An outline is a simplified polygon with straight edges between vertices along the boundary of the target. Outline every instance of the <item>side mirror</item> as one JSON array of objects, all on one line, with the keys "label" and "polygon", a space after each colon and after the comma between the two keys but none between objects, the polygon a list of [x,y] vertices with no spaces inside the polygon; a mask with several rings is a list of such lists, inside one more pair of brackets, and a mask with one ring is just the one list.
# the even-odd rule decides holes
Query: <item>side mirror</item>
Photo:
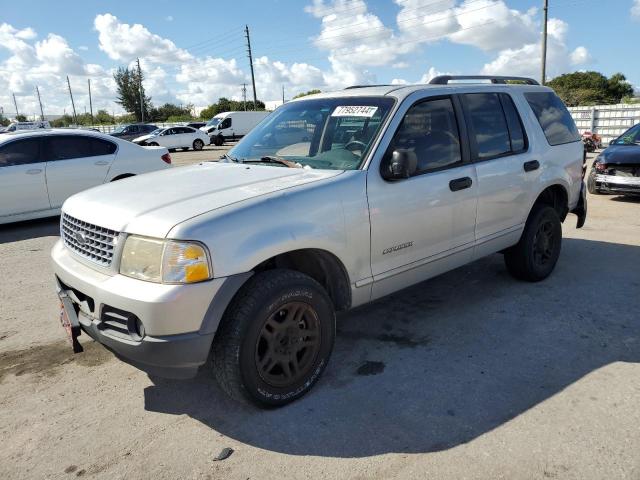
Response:
[{"label": "side mirror", "polygon": [[409,178],[414,174],[417,168],[417,158],[414,152],[407,150],[394,150],[391,155],[391,158],[387,161],[383,162],[381,173],[385,180],[396,180]]},{"label": "side mirror", "polygon": [[616,139],[613,139],[609,141],[608,144],[609,146],[613,145]]}]

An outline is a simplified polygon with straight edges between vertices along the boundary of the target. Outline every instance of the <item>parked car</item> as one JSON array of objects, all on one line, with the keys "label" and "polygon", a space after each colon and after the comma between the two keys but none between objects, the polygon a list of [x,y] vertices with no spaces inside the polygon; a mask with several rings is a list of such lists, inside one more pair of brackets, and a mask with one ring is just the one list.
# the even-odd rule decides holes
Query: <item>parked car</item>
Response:
[{"label": "parked car", "polygon": [[151,133],[134,139],[133,142],[140,145],[158,146],[163,146],[171,150],[180,148],[185,151],[192,147],[195,150],[201,150],[205,145],[209,143],[209,138],[203,131],[188,127],[174,126],[166,128],[158,129]]},{"label": "parked car", "polygon": [[238,139],[249,133],[252,129],[268,116],[270,112],[262,111],[234,111],[232,112],[226,112],[215,115],[201,130],[208,134],[210,138],[210,143],[220,147],[226,140],[233,140]]},{"label": "parked car", "polygon": [[63,202],[71,195],[94,186],[132,176],[169,167],[171,160],[166,148],[142,148],[125,141],[106,135],[85,130],[54,129],[25,131],[18,133],[0,134],[0,224],[57,215]]},{"label": "parked car", "polygon": [[130,141],[136,138],[150,133],[158,129],[158,127],[154,125],[150,124],[130,124],[128,125],[123,125],[119,127],[113,132],[110,135],[121,139]]},{"label": "parked car", "polygon": [[[526,86],[506,83],[513,78],[493,77],[489,83],[447,85],[454,77],[437,77],[431,85],[366,87],[298,99],[284,104],[243,139],[220,162],[195,165],[103,186],[71,197],[63,206],[61,239],[52,249],[53,267],[64,306],[62,320],[78,351],[78,335],[82,330],[129,362],[157,376],[192,377],[212,352],[214,373],[223,389],[233,397],[266,406],[280,406],[299,398],[313,386],[328,364],[336,333],[336,311],[348,310],[495,252],[503,252],[507,270],[516,278],[536,283],[551,274],[559,258],[562,241],[562,223],[570,211],[578,216],[578,228],[583,225],[587,214],[583,176],[583,146],[570,113],[553,91],[528,78]],[[264,144],[263,139],[279,129],[294,127],[309,131],[311,142],[296,144],[296,153],[287,153],[289,146]],[[109,237],[94,250],[76,244],[74,238],[98,230]]]},{"label": "parked car", "polygon": [[611,141],[609,146],[595,159],[588,177],[587,184],[589,192],[593,194],[603,194],[640,195],[640,123],[628,130],[616,139]]},{"label": "parked car", "polygon": [[8,133],[12,132],[39,129],[50,129],[51,127],[49,121],[35,121],[31,122],[15,122],[6,127],[2,133]]},{"label": "parked car", "polygon": [[195,129],[199,129],[205,126],[206,126],[206,122],[190,122],[185,125],[187,126]]}]

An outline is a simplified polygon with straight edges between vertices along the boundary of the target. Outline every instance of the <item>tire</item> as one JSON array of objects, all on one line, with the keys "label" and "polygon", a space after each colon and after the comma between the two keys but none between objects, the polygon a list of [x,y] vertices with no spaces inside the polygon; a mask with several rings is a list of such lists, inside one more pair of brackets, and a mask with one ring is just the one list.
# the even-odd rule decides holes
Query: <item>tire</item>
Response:
[{"label": "tire", "polygon": [[219,136],[214,137],[213,142],[215,146],[222,146],[224,142],[224,137],[220,136],[222,135],[217,135]]},{"label": "tire", "polygon": [[587,179],[587,189],[590,194],[597,195],[601,195],[601,190],[597,189],[595,180],[594,175],[593,173],[590,173]]},{"label": "tire", "polygon": [[194,139],[193,146],[192,144],[194,150],[197,151],[198,151],[202,150],[204,146],[204,142],[202,140],[198,139],[196,139],[195,141]]},{"label": "tire", "polygon": [[512,276],[518,279],[533,282],[541,281],[549,276],[555,267],[560,254],[562,242],[562,229],[559,216],[553,207],[543,204],[534,205],[528,218],[520,241],[514,246],[506,250],[504,257],[507,269]]},{"label": "tire", "polygon": [[[292,270],[276,269],[255,274],[240,290],[226,311],[213,344],[213,365],[215,377],[222,388],[228,395],[237,400],[251,402],[262,407],[279,407],[298,399],[310,390],[322,374],[330,358],[335,338],[335,312],[331,301],[323,287],[310,277]],[[302,337],[300,331],[306,332]]]}]

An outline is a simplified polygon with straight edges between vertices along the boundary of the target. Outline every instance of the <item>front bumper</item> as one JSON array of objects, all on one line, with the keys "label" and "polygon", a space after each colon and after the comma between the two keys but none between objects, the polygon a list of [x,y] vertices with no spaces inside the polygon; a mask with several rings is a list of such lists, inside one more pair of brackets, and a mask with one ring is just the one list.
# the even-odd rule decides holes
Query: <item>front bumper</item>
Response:
[{"label": "front bumper", "polygon": [[640,177],[627,177],[614,175],[596,174],[595,177],[595,185],[598,190],[607,193],[640,194]]},{"label": "front bumper", "polygon": [[72,300],[75,314],[84,332],[113,351],[118,357],[152,374],[175,378],[184,378],[192,376],[197,372],[198,367],[206,362],[215,331],[203,331],[202,327],[209,308],[226,279],[222,278],[191,285],[168,285],[146,282],[111,273],[100,271],[99,267],[91,268],[81,261],[58,240],[52,251],[53,267],[59,289],[65,292]]}]

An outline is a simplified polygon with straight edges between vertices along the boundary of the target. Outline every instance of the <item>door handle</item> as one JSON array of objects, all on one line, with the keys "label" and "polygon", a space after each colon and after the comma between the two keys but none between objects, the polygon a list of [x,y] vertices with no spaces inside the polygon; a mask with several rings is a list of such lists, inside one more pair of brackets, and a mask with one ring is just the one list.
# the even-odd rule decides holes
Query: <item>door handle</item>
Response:
[{"label": "door handle", "polygon": [[449,182],[449,186],[450,190],[454,192],[468,188],[472,187],[472,179],[469,177],[465,177],[461,178],[452,180]]},{"label": "door handle", "polygon": [[26,174],[33,175],[39,174],[44,170],[36,168],[34,169],[30,169],[26,171]]},{"label": "door handle", "polygon": [[528,172],[536,170],[540,167],[540,163],[536,160],[531,160],[533,161],[528,161],[523,164],[524,170],[526,172]]},{"label": "door handle", "polygon": [[97,166],[103,166],[108,164],[108,161],[96,161],[94,164]]}]

